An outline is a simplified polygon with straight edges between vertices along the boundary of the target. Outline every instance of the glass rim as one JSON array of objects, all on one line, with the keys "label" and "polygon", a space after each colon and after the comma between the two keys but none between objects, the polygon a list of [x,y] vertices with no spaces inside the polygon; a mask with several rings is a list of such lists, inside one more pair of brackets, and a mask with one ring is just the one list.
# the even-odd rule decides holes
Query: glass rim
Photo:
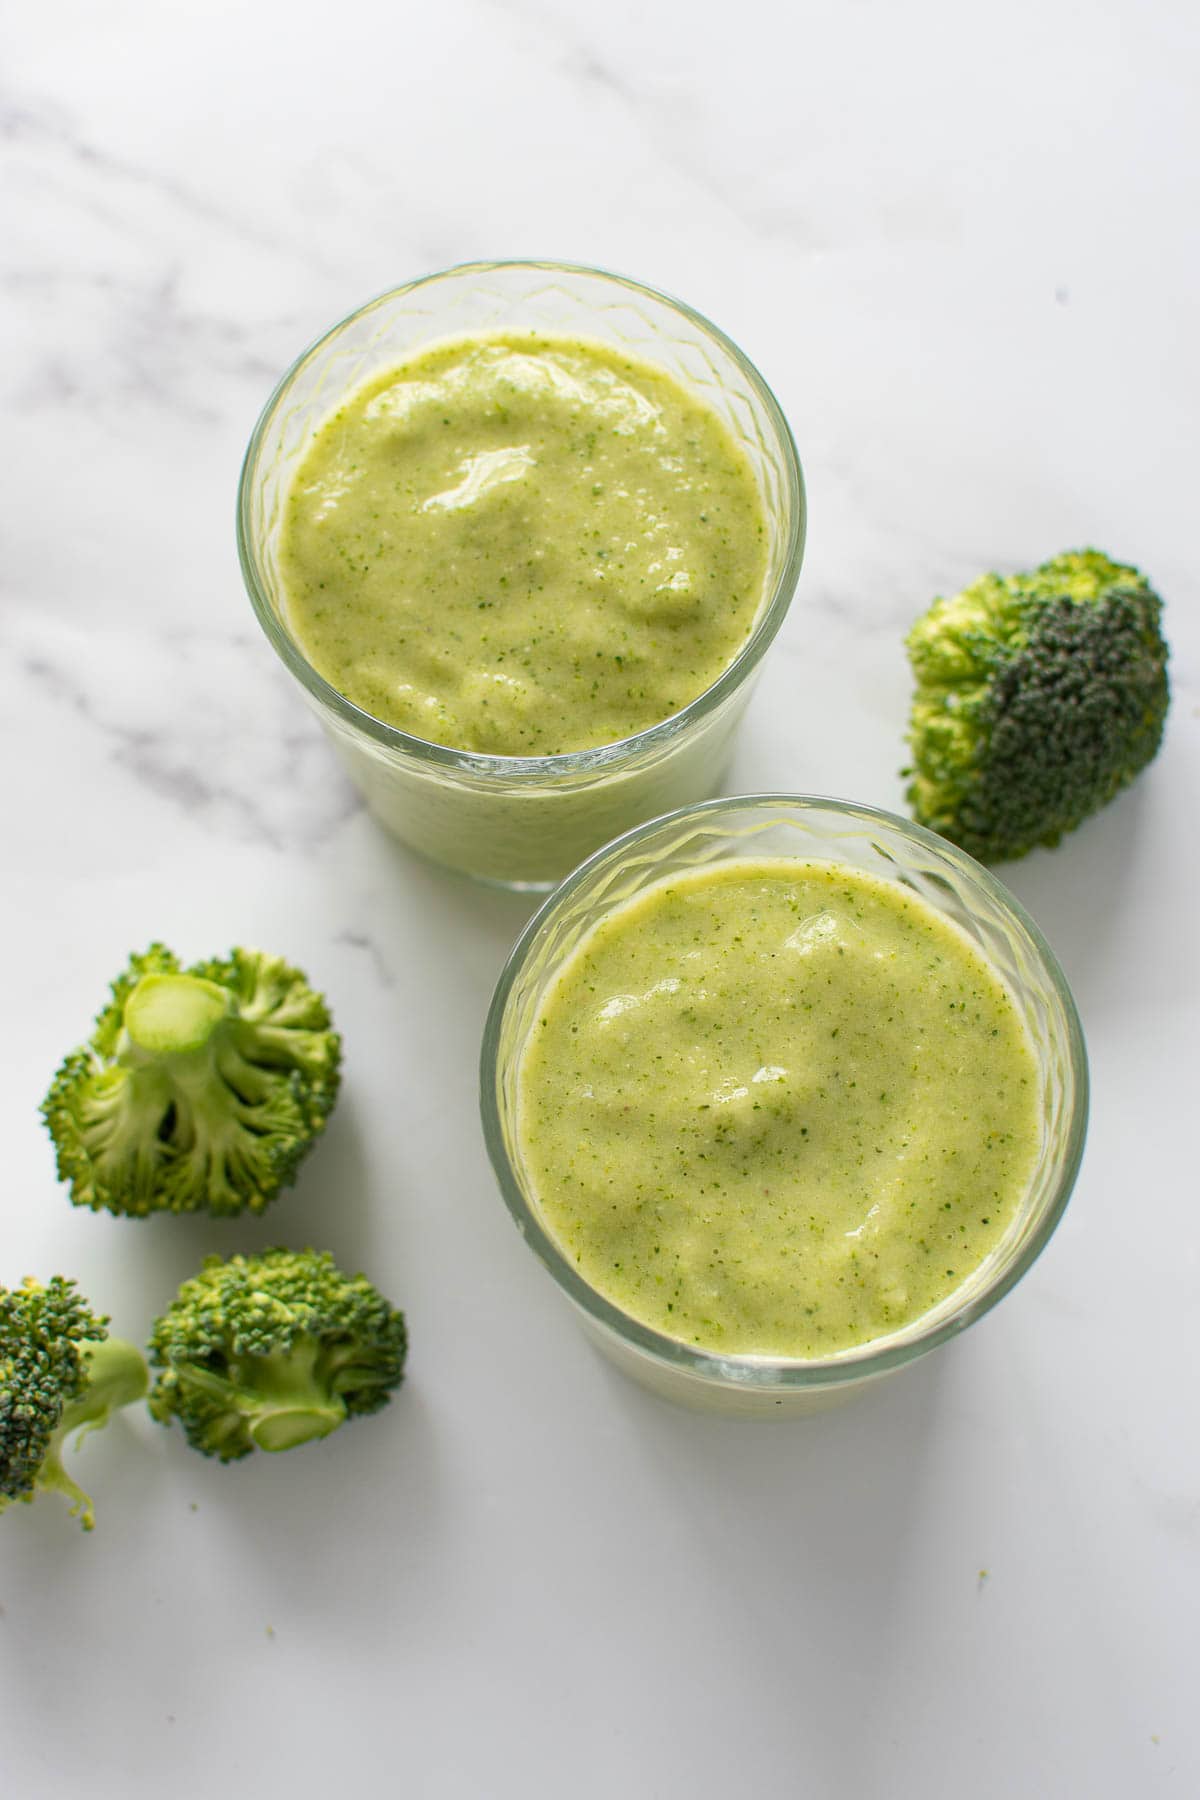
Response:
[{"label": "glass rim", "polygon": [[[858,802],[823,795],[761,792],[716,798],[686,806],[638,826],[602,847],[559,884],[531,917],[511,950],[494,992],[485,1025],[480,1058],[480,1104],[485,1144],[502,1196],[520,1232],[562,1290],[589,1319],[654,1360],[705,1379],[744,1389],[785,1391],[836,1386],[897,1370],[958,1334],[991,1310],[1027,1274],[1057,1228],[1075,1185],[1085,1146],[1089,1106],[1089,1071],[1081,1020],[1064,971],[1042,932],[1015,895],[984,866],[954,844],[905,817]],[[543,928],[577,889],[607,865],[617,864],[648,837],[675,825],[728,811],[753,810],[834,813],[867,826],[882,825],[945,858],[1021,927],[1048,976],[1065,1021],[1067,1058],[1072,1080],[1071,1108],[1048,1199],[1019,1250],[997,1276],[923,1331],[919,1319],[896,1334],[820,1358],[803,1359],[759,1354],[724,1354],[689,1345],[635,1319],[585,1282],[545,1228],[516,1175],[505,1147],[498,1103],[500,1033],[510,994]]]},{"label": "glass rim", "polygon": [[[793,598],[803,559],[808,518],[803,472],[789,423],[772,390],[754,364],[726,333],[682,300],[632,278],[591,265],[533,258],[467,261],[420,276],[379,293],[325,330],[297,356],[274,386],[253,429],[241,467],[236,506],[236,540],[241,571],[258,623],[280,659],[309,695],[358,732],[386,748],[434,765],[485,778],[537,782],[551,777],[602,770],[637,753],[669,743],[691,723],[708,715],[753,673],[779,629]],[[781,570],[748,638],[714,682],[679,711],[637,733],[594,748],[540,757],[483,754],[434,743],[381,720],[355,705],[314,668],[280,620],[266,591],[251,514],[251,486],[266,433],[300,372],[327,343],[360,318],[393,299],[450,278],[508,269],[595,277],[654,300],[688,320],[729,355],[747,381],[768,418],[782,452],[786,493],[786,533]]]}]

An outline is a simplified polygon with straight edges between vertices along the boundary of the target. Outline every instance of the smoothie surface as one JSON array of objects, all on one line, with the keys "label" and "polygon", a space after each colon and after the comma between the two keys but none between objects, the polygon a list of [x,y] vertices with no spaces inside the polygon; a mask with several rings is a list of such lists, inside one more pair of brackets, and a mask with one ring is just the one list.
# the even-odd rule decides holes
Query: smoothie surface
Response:
[{"label": "smoothie surface", "polygon": [[543,999],[519,1067],[517,1130],[521,1152],[544,1225],[586,1281],[626,1313],[663,1333],[715,1352],[818,1358],[902,1329],[955,1291],[1005,1235],[1031,1178],[1042,1134],[1034,1049],[1007,988],[967,936],[907,888],[844,865],[776,858],[726,862],[657,883],[598,923],[564,964]]},{"label": "smoothie surface", "polygon": [[308,444],[285,498],[278,559],[291,627],[314,668],[361,709],[426,741],[491,755],[546,756],[612,743],[668,718],[712,685],[749,636],[764,597],[767,526],[755,475],[727,427],[711,408],[662,369],[599,343],[523,333],[442,341],[349,393]]}]

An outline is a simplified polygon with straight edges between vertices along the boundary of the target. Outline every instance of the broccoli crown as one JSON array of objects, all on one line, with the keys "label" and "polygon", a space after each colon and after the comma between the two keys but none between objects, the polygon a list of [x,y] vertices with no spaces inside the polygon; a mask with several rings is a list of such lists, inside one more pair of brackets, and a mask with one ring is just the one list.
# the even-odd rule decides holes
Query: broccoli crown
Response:
[{"label": "broccoli crown", "polygon": [[73,1282],[56,1275],[45,1287],[30,1278],[15,1290],[0,1289],[0,1511],[13,1500],[31,1501],[39,1491],[60,1491],[72,1502],[71,1511],[89,1531],[95,1523],[91,1499],[66,1472],[61,1456],[68,1436],[105,1425],[113,1412],[145,1395],[149,1384],[145,1360],[134,1346],[108,1336],[107,1319],[93,1314]]},{"label": "broccoli crown", "polygon": [[261,1210],[295,1179],[299,1164],[324,1125],[338,1092],[341,1046],[324,1000],[300,972],[279,958],[246,948],[184,970],[169,949],[154,943],[117,978],[89,1042],[66,1057],[41,1108],[56,1148],[59,1178],[69,1182],[74,1204],[128,1215],[205,1210],[222,1215]]},{"label": "broccoli crown", "polygon": [[402,1379],[407,1343],[404,1317],[361,1275],[344,1275],[328,1253],[272,1248],[257,1256],[207,1257],[199,1274],[183,1284],[167,1313],[154,1324],[150,1356],[156,1375],[149,1408],[161,1423],[177,1417],[193,1448],[224,1461],[240,1459],[255,1449],[282,1451],[329,1434],[349,1419],[379,1410]]},{"label": "broccoli crown", "polygon": [[908,634],[907,647],[916,682],[909,737],[913,755],[908,798],[916,819],[986,862],[1017,858],[1037,845],[1050,846],[1116,795],[1154,757],[1161,741],[1168,706],[1167,647],[1160,631],[1161,602],[1141,573],[1090,549],[1056,556],[1031,572],[1005,577],[987,574],[954,597],[938,599]]}]

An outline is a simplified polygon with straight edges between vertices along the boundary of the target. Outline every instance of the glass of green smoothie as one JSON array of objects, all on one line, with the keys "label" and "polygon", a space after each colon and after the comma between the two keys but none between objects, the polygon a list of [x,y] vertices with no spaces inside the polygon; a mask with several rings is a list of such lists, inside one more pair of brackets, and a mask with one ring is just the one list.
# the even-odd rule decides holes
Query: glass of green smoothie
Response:
[{"label": "glass of green smoothie", "polygon": [[481,1106],[486,1143],[505,1200],[518,1226],[600,1347],[631,1376],[671,1399],[722,1410],[772,1416],[816,1410],[906,1365],[979,1319],[1023,1276],[1053,1233],[1076,1179],[1087,1125],[1087,1062],[1078,1015],[1060,966],[1032,920],[993,875],[955,846],[906,820],[850,801],[767,794],[707,801],[640,826],[592,856],[549,897],[517,942],[494,995],[481,1054]]},{"label": "glass of green smoothie", "polygon": [[764,379],[725,334],[684,304],[617,275],[549,262],[468,264],[398,287],[351,314],[299,357],[269,399],[247,449],[238,498],[238,553],[255,614],[380,823],[423,856],[498,886],[546,890],[596,848],[635,824],[716,791],[761,658],[781,625],[800,574],[806,518],[802,475],[791,432]]}]

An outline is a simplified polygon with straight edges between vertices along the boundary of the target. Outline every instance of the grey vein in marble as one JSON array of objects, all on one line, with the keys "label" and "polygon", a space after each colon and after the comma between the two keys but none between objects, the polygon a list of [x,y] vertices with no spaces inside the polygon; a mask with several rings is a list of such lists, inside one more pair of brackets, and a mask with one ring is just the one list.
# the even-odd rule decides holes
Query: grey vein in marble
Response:
[{"label": "grey vein in marble", "polygon": [[31,690],[45,706],[66,707],[95,736],[102,753],[155,796],[226,838],[284,849],[315,849],[361,809],[361,799],[342,774],[315,721],[310,720],[284,675],[271,666],[268,653],[245,634],[218,635],[173,630],[162,632],[133,647],[126,641],[90,643],[86,654],[76,633],[62,629],[21,650],[20,661]]}]

